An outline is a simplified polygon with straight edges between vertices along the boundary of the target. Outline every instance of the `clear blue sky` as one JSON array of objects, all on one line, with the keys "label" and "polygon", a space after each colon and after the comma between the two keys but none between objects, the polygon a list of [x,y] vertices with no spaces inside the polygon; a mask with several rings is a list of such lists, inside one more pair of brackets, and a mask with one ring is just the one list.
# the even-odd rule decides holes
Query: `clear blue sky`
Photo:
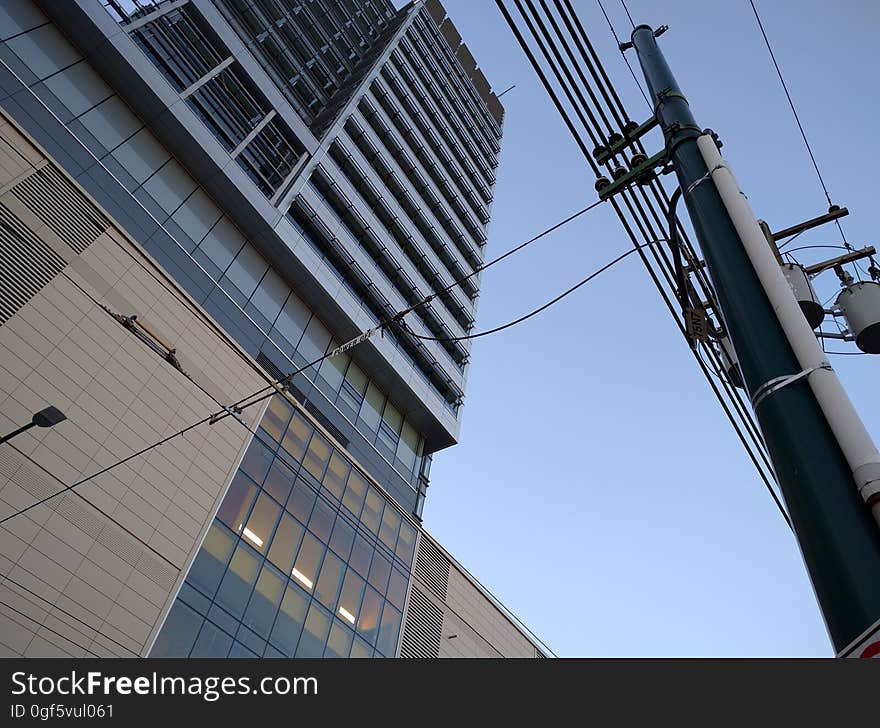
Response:
[{"label": "clear blue sky", "polygon": [[[560,655],[735,655],[826,656],[833,653],[798,549],[637,259],[633,256],[549,311],[517,328],[474,342],[460,444],[436,456],[424,521],[429,530]],[[632,0],[628,3],[636,22],[671,26],[660,42],[701,125],[716,128],[725,143],[724,152],[756,212],[777,229],[824,212],[827,206],[747,1]],[[880,27],[880,5],[862,0],[841,0],[832,5],[816,0],[761,0],[757,3],[833,198],[852,212],[842,223],[851,243],[861,245],[877,241],[876,35]],[[444,4],[494,89],[518,86],[504,97],[507,114],[487,257],[504,251],[595,199],[592,176],[491,0],[444,0]],[[477,329],[502,323],[542,303],[629,247],[612,209],[604,206],[484,274]],[[616,48],[595,0],[573,2],[634,119],[645,120],[649,114]],[[846,356],[833,361],[873,436],[880,438],[877,385],[880,357]],[[835,227],[802,234],[800,244],[840,243]],[[628,36],[628,25],[619,0],[604,0],[620,35]],[[827,273],[817,285],[829,297],[837,280]],[[801,262],[814,262],[821,251],[806,251]]]}]

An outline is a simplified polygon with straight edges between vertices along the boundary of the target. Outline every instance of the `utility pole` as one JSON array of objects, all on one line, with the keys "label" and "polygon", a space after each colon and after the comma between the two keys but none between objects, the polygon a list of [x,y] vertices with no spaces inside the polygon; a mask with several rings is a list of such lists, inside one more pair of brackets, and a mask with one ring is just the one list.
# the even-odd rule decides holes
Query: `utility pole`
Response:
[{"label": "utility pole", "polygon": [[[639,25],[631,36],[666,143],[667,156],[674,169],[719,300],[720,312],[738,358],[746,388],[752,401],[827,628],[838,653],[880,619],[880,529],[872,516],[870,506],[880,515],[880,457],[833,372],[823,356],[805,319],[802,326],[820,354],[814,352],[773,276],[783,276],[760,228],[718,152],[714,139],[697,125],[688,104],[662,54],[651,26]],[[755,235],[759,236],[764,251],[755,248]],[[786,290],[793,306],[798,307],[790,288]],[[761,256],[769,256],[769,268]]]}]

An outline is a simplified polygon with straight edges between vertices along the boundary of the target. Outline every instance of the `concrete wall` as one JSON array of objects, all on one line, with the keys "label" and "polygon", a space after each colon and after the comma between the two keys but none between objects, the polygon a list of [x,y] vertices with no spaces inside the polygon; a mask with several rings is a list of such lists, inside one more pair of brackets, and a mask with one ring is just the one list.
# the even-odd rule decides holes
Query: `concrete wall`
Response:
[{"label": "concrete wall", "polygon": [[[3,115],[0,121],[0,214],[18,228],[17,238],[6,226],[0,232],[0,267],[22,282],[51,278],[40,290],[15,297],[0,288],[0,299],[7,311],[28,299],[0,328],[0,433],[4,434],[29,421],[33,413],[50,404],[62,409],[68,419],[51,429],[33,429],[0,446],[0,520],[218,410],[217,400],[230,403],[266,385],[254,363],[120,230],[99,212],[63,174],[42,208],[22,193],[22,183],[56,167]],[[0,655],[132,656],[145,654],[247,442],[250,431],[230,417],[212,426],[204,425],[0,525]],[[99,304],[126,315],[134,314],[174,348],[183,369],[207,394],[110,316]],[[70,229],[91,230],[94,238],[79,254],[66,239]],[[58,218],[70,212],[70,194],[99,222],[90,228],[81,217]],[[262,411],[259,406],[246,410],[244,418],[252,423]]]}]

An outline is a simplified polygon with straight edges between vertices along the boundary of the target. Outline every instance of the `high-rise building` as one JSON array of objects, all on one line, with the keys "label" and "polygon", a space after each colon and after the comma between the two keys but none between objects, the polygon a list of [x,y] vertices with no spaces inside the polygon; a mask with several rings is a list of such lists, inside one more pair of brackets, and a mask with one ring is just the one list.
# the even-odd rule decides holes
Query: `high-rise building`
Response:
[{"label": "high-rise building", "polygon": [[[100,654],[238,656],[542,655],[545,648],[420,527],[432,455],[457,441],[470,350],[459,338],[473,327],[503,121],[501,105],[439,1],[415,2],[396,10],[388,0],[70,0],[10,0],[0,5],[0,104],[3,110],[0,193],[1,423],[9,431],[47,404],[61,407],[68,420],[50,429],[32,429],[0,447],[0,518],[50,498],[2,523],[1,643],[10,654]],[[273,395],[154,447],[149,446],[262,388]],[[431,300],[344,353],[324,357],[341,344],[432,295]],[[271,383],[299,370],[283,391]]]}]

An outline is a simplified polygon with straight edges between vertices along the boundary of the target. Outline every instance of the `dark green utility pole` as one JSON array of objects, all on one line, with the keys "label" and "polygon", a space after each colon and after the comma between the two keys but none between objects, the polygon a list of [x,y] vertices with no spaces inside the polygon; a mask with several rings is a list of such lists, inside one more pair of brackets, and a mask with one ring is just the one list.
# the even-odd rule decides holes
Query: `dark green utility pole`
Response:
[{"label": "dark green utility pole", "polygon": [[[880,618],[880,531],[857,490],[851,469],[805,377],[766,396],[755,410],[822,611],[835,648],[838,652]],[[660,50],[652,28],[642,24],[634,29],[632,38],[666,142],[668,156],[673,165],[705,260],[715,287],[723,319],[733,342],[748,392],[752,395],[764,384],[776,378],[795,374],[802,370],[722,200],[696,143],[702,133]]]}]

